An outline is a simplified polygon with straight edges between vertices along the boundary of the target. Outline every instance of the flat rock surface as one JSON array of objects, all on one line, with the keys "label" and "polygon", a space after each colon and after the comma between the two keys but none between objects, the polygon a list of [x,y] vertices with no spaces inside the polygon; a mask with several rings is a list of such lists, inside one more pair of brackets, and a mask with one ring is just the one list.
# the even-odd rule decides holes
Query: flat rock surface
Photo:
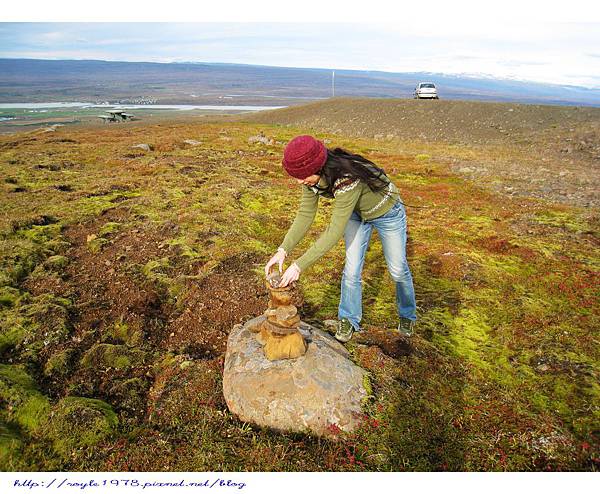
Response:
[{"label": "flat rock surface", "polygon": [[224,397],[231,412],[237,415],[241,420],[286,431],[309,431],[322,435],[328,435],[332,423],[344,431],[352,431],[360,422],[362,400],[368,396],[363,384],[366,371],[354,364],[349,358],[348,351],[330,335],[305,323],[301,323],[300,330],[309,345],[306,354],[296,359],[269,361],[264,355],[262,346],[257,338],[258,334],[250,330],[265,320],[263,315],[242,325],[234,326],[228,338],[224,367],[223,386]]}]

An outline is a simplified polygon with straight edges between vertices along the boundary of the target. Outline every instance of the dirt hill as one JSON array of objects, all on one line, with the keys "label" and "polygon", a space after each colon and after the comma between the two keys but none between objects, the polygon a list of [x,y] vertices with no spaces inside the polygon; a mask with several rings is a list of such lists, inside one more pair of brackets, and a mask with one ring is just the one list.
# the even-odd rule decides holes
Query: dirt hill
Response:
[{"label": "dirt hill", "polygon": [[[447,100],[435,101],[404,99],[345,98],[334,98],[325,101],[240,116],[241,120],[258,123],[292,124],[363,137],[384,137],[417,138],[429,141],[452,141],[469,144],[478,143],[517,141],[521,143],[536,137],[589,126],[597,132],[600,121],[600,108],[589,108],[569,106],[558,106]],[[600,157],[600,147],[595,149],[595,156]]]},{"label": "dirt hill", "polygon": [[597,178],[600,165],[600,108],[463,101],[435,101],[400,99],[335,98],[325,101],[282,109],[232,117],[236,120],[254,123],[283,125],[343,136],[371,138],[380,141],[387,141],[404,150],[412,148],[450,166],[452,171],[477,181],[490,183],[495,189],[511,194],[531,196],[584,206],[598,205]]}]

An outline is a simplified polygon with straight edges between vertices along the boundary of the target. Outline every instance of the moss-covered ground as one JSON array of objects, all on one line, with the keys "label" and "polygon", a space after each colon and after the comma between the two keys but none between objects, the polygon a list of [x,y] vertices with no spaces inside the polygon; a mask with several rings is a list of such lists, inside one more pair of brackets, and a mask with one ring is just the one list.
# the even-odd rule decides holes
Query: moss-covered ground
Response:
[{"label": "moss-covered ground", "polygon": [[[0,462],[2,470],[419,471],[587,471],[600,469],[599,220],[597,209],[554,204],[533,198],[504,196],[455,175],[443,164],[401,142],[316,134],[330,143],[361,153],[385,168],[399,187],[408,212],[409,238],[408,253],[417,295],[419,323],[411,342],[395,339],[386,331],[396,326],[394,291],[376,234],[372,238],[363,273],[364,333],[347,344],[354,361],[369,371],[363,426],[352,435],[335,430],[337,442],[305,434],[284,434],[244,423],[228,412],[221,390],[223,359],[229,328],[261,313],[267,305],[262,269],[290,226],[299,197],[299,187],[285,176],[279,162],[285,142],[307,129],[240,123],[172,122],[146,126],[60,129],[52,133],[33,132],[0,137]],[[300,278],[302,318],[313,323],[336,317],[344,252],[342,242]],[[332,204],[324,200],[312,231],[292,255],[302,252],[326,225]],[[262,130],[275,144],[248,143]],[[467,152],[454,144],[445,150],[448,156]],[[131,147],[139,142],[153,145],[151,152]],[[200,141],[201,145],[185,145],[186,138]]]}]

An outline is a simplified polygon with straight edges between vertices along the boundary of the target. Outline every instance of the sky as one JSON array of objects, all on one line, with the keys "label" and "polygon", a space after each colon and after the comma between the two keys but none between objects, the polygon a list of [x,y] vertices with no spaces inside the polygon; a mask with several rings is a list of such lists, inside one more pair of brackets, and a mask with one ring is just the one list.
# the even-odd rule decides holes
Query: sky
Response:
[{"label": "sky", "polygon": [[[491,15],[485,18],[462,17],[454,12],[455,17],[450,19],[397,16],[390,23],[368,18],[361,20],[350,17],[350,22],[331,22],[327,16],[313,16],[318,22],[136,22],[0,22],[0,58],[81,59],[168,62],[222,62],[294,67],[370,70],[380,70],[392,72],[430,72],[535,81],[600,89],[600,21],[562,20],[559,14],[552,19],[524,20],[517,16],[498,18]],[[289,15],[287,19],[296,21],[298,17]],[[87,14],[84,19],[95,18]]]}]

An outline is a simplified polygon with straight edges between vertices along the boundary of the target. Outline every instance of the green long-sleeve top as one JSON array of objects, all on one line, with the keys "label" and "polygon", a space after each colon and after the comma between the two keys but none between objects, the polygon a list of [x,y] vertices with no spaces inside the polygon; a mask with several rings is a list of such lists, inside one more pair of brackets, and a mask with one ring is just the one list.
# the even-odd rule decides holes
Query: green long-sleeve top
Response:
[{"label": "green long-sleeve top", "polygon": [[[398,188],[390,180],[387,188],[377,192],[373,192],[366,183],[358,179],[349,179],[345,177],[337,180],[334,189],[334,206],[330,222],[327,228],[307,251],[295,261],[301,271],[307,269],[339,242],[353,211],[357,211],[363,220],[368,220],[376,218],[388,212],[399,198]],[[280,247],[288,254],[299,243],[308,231],[314,220],[318,206],[319,196],[324,194],[314,186],[302,185],[302,194],[297,214]],[[327,186],[326,179],[322,176],[318,185],[322,188]]]}]

